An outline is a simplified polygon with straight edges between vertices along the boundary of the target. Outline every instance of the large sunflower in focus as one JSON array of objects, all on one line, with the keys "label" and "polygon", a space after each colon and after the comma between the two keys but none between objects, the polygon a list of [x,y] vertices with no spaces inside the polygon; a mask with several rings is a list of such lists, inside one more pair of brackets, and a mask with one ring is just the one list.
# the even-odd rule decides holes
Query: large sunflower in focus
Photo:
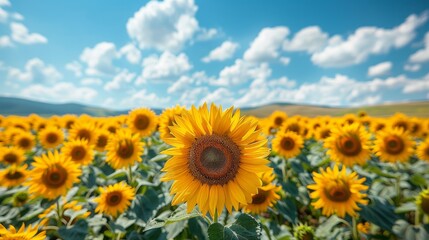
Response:
[{"label": "large sunflower in focus", "polygon": [[425,141],[420,143],[420,144],[417,149],[417,152],[416,152],[419,159],[427,161],[429,161],[429,139],[428,139]]},{"label": "large sunflower in focus", "polygon": [[14,165],[12,164],[18,165],[24,161],[25,161],[25,154],[23,150],[17,147],[0,147],[0,162],[4,163],[5,164]]},{"label": "large sunflower in focus", "polygon": [[0,172],[0,186],[7,187],[11,187],[18,186],[24,182],[27,179],[28,175],[28,171],[27,169],[28,165],[24,164],[23,166],[13,165],[12,165],[5,169],[1,169]]},{"label": "large sunflower in focus", "polygon": [[37,196],[41,196],[48,199],[54,199],[59,196],[66,194],[68,190],[72,187],[74,183],[78,182],[81,171],[78,165],[69,159],[65,158],[56,151],[54,152],[49,152],[39,157],[34,157],[33,169],[30,172],[30,181],[24,183],[29,186],[29,192]]},{"label": "large sunflower in focus", "polygon": [[125,167],[132,166],[136,162],[141,162],[141,156],[143,152],[143,144],[140,140],[140,136],[137,134],[133,134],[128,130],[119,130],[115,135],[111,137],[106,147],[107,152],[106,156],[106,162],[115,169],[119,169]]},{"label": "large sunflower in focus", "polygon": [[157,123],[157,117],[155,113],[151,110],[148,108],[138,108],[140,109],[135,109],[130,112],[129,114],[127,123],[132,132],[140,134],[140,136],[144,137],[145,136],[150,136],[155,129],[156,129]]},{"label": "large sunflower in focus", "polygon": [[159,128],[160,136],[162,140],[173,137],[170,133],[170,127],[174,125],[172,124],[175,122],[174,118],[177,114],[179,117],[181,113],[185,108],[181,106],[176,106],[171,108],[165,109],[162,113],[159,118]]},{"label": "large sunflower in focus", "polygon": [[46,237],[46,232],[44,231],[38,233],[38,230],[39,226],[37,225],[31,226],[33,225],[29,225],[28,228],[25,228],[25,224],[22,224],[21,228],[17,231],[15,227],[11,225],[9,225],[9,229],[6,229],[1,223],[0,225],[0,239],[3,240],[44,240]]},{"label": "large sunflower in focus", "polygon": [[13,138],[14,140],[14,145],[26,151],[31,151],[32,149],[35,145],[35,137],[29,132],[20,132]]},{"label": "large sunflower in focus", "polygon": [[304,142],[302,137],[296,133],[290,131],[284,132],[278,131],[274,139],[272,141],[272,145],[273,151],[286,158],[291,158],[297,156],[301,151]]},{"label": "large sunflower in focus", "polygon": [[367,194],[360,192],[367,190],[368,186],[362,185],[366,178],[358,178],[358,175],[354,172],[348,174],[345,166],[340,171],[337,164],[332,170],[329,166],[326,170],[320,169],[321,173],[313,172],[313,178],[316,184],[308,185],[307,188],[314,191],[309,195],[313,200],[312,205],[317,209],[322,208],[322,215],[329,216],[336,213],[339,217],[343,217],[347,214],[353,217],[360,208],[356,205],[359,203],[365,205],[369,202],[366,198]]},{"label": "large sunflower in focus", "polygon": [[326,138],[323,146],[329,150],[327,152],[334,161],[342,163],[348,166],[352,166],[355,164],[363,165],[370,157],[369,143],[369,135],[362,126],[356,123],[350,125],[340,126],[332,129],[330,137]]},{"label": "large sunflower in focus", "polygon": [[70,140],[70,141],[65,143],[61,150],[61,154],[66,158],[67,158],[80,165],[88,165],[92,162],[93,158],[93,146],[88,144],[88,141],[83,139],[78,139],[74,140]]},{"label": "large sunflower in focus", "polygon": [[394,162],[398,161],[403,162],[407,161],[413,153],[413,142],[407,132],[405,132],[403,128],[395,128],[393,129],[390,128],[378,133],[374,142],[374,146],[373,150],[377,156],[379,156],[380,160],[390,162]]},{"label": "large sunflower in focus", "polygon": [[281,191],[281,187],[273,184],[275,177],[272,171],[260,174],[263,185],[257,189],[259,193],[252,195],[252,202],[243,208],[245,212],[251,212],[249,213],[259,214],[267,211],[268,207],[272,207],[280,198],[280,197],[277,193]]},{"label": "large sunflower in focus", "polygon": [[190,110],[183,111],[180,117],[176,117],[176,124],[170,128],[174,138],[166,139],[167,143],[174,147],[164,151],[164,154],[172,155],[172,158],[167,161],[162,171],[166,172],[161,181],[174,181],[171,188],[170,193],[175,196],[172,201],[173,206],[187,201],[187,208],[189,213],[197,204],[203,214],[210,212],[211,216],[221,213],[225,206],[230,213],[233,208],[238,209],[240,204],[245,205],[252,202],[252,194],[257,194],[262,182],[257,174],[269,170],[267,157],[270,151],[265,145],[267,140],[259,138],[260,130],[255,130],[257,123],[244,117],[240,117],[240,111],[232,108],[222,112],[222,108],[212,104],[209,111],[206,103],[198,109],[193,106]]},{"label": "large sunflower in focus", "polygon": [[53,126],[47,126],[47,127],[40,131],[39,134],[39,140],[42,146],[46,149],[51,149],[55,148],[61,144],[64,140],[64,134],[61,129],[58,128]]},{"label": "large sunflower in focus", "polygon": [[131,202],[135,197],[135,190],[124,182],[120,182],[103,188],[101,187],[99,188],[100,196],[93,200],[98,204],[94,211],[104,213],[111,216],[115,217],[122,213],[126,211],[131,204]]}]

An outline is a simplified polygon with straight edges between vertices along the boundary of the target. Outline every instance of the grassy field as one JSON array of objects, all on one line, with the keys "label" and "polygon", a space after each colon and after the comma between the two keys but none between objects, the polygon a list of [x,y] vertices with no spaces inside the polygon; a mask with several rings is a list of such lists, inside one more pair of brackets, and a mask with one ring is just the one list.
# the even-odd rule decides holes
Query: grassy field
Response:
[{"label": "grassy field", "polygon": [[357,113],[360,111],[365,111],[371,116],[385,117],[393,115],[397,112],[401,112],[409,116],[422,117],[429,117],[429,101],[422,101],[420,102],[399,103],[362,107],[344,108],[324,107],[320,107],[308,105],[291,105],[273,104],[251,109],[243,109],[244,114],[253,115],[259,117],[266,117],[276,110],[285,111],[289,115],[302,115],[311,117],[323,115],[340,116],[349,113]]}]

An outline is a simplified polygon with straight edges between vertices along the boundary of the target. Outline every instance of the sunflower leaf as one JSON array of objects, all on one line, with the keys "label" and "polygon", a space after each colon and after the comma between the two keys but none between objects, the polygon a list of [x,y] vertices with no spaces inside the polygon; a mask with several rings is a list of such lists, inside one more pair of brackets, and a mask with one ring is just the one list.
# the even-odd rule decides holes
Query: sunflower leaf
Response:
[{"label": "sunflower leaf", "polygon": [[82,239],[84,239],[86,236],[88,232],[88,224],[85,220],[81,219],[77,221],[75,225],[69,228],[65,227],[64,226],[59,228],[58,232],[61,238],[65,240]]},{"label": "sunflower leaf", "polygon": [[251,216],[247,214],[241,214],[233,224],[229,227],[223,226],[222,224],[218,223],[211,224],[208,230],[209,239],[214,240],[235,239],[233,240],[245,239],[249,240],[260,239],[262,232],[262,228],[260,224]]}]

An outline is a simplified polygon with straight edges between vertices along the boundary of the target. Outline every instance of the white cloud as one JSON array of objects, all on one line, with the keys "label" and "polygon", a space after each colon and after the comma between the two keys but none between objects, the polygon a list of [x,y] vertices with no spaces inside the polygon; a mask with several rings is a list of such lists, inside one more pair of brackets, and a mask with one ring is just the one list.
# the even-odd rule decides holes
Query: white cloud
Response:
[{"label": "white cloud", "polygon": [[279,50],[284,42],[286,37],[289,33],[289,29],[287,27],[283,27],[279,26],[280,27],[266,28],[262,29],[258,35],[251,44],[250,48],[245,51],[244,55],[244,59],[248,61],[255,62],[261,62],[266,61],[277,58],[279,55]]},{"label": "white cloud", "polygon": [[201,28],[196,38],[199,41],[204,41],[212,39],[218,35],[219,33],[219,31],[218,30],[213,28],[209,29]]},{"label": "white cloud", "polygon": [[21,14],[14,12],[16,13],[13,13],[11,14],[11,18],[15,20],[20,21],[24,20],[24,16]]},{"label": "white cloud", "polygon": [[125,83],[130,83],[135,78],[136,74],[128,71],[127,69],[124,69],[113,78],[113,80],[105,84],[104,89],[108,91],[115,90],[116,90],[122,87],[120,86]]},{"label": "white cloud", "polygon": [[1,36],[0,39],[0,47],[9,47],[13,46],[12,42],[9,36]]},{"label": "white cloud", "polygon": [[82,76],[82,66],[78,61],[74,61],[72,62],[65,65],[67,66],[65,66],[67,70],[72,71],[76,77],[78,77]]},{"label": "white cloud", "polygon": [[32,81],[37,82],[41,82],[52,83],[57,81],[62,78],[62,75],[54,66],[46,64],[39,58],[34,58],[29,60],[28,60],[23,70],[16,68],[9,68],[8,73],[8,77],[7,77],[9,81],[13,81],[32,82]]},{"label": "white cloud", "polygon": [[320,50],[325,47],[328,43],[328,38],[329,38],[328,34],[323,32],[318,26],[311,26],[302,29],[294,35],[293,40],[286,40],[282,48],[286,51],[306,51],[309,53],[313,53]]},{"label": "white cloud", "polygon": [[195,87],[197,88],[192,88],[185,91],[184,91],[179,100],[178,104],[182,105],[189,106],[193,104],[199,104],[200,100],[201,99],[206,96],[210,93],[208,88],[206,87]]},{"label": "white cloud", "polygon": [[6,23],[9,16],[8,12],[3,9],[0,7],[0,23]]},{"label": "white cloud", "polygon": [[12,22],[10,25],[11,31],[11,36],[14,41],[23,44],[31,44],[46,43],[48,42],[47,38],[42,35],[38,33],[30,33],[26,26],[21,23]]},{"label": "white cloud", "polygon": [[126,98],[120,103],[125,107],[132,108],[137,106],[142,107],[140,106],[155,107],[161,107],[166,105],[170,100],[169,96],[164,98],[159,97],[154,93],[150,93],[145,89],[143,89],[133,94],[128,98]]},{"label": "white cloud", "polygon": [[116,50],[115,44],[108,42],[101,42],[96,45],[92,48],[85,48],[80,57],[81,61],[87,64],[87,67],[85,71],[87,75],[111,75],[115,73],[116,69],[113,64],[112,61],[118,57]]},{"label": "white cloud", "polygon": [[154,48],[163,51],[177,51],[184,45],[186,41],[190,40],[199,28],[195,15],[197,8],[193,0],[167,0],[163,1],[150,1],[138,11],[127,21],[127,31],[132,40],[136,41],[141,49]]},{"label": "white cloud", "polygon": [[370,67],[369,66],[368,72],[368,76],[372,77],[376,76],[385,75],[389,73],[393,66],[391,62],[387,61],[385,62],[383,62]]},{"label": "white cloud", "polygon": [[409,57],[409,61],[413,63],[420,63],[424,62],[429,61],[429,32],[427,32],[425,36],[424,43],[424,48],[419,50],[413,54]]},{"label": "white cloud", "polygon": [[148,57],[143,60],[143,70],[141,76],[136,82],[136,84],[141,84],[149,80],[157,81],[168,80],[172,80],[185,73],[192,68],[192,65],[189,63],[188,58],[184,53],[181,53],[177,56],[167,51],[163,52],[161,56],[153,55]]},{"label": "white cloud", "polygon": [[211,82],[215,80],[213,77],[209,77],[202,71],[194,73],[190,76],[184,75],[186,76],[182,76],[167,89],[167,93],[176,93],[181,92],[187,89],[202,85],[202,84]]},{"label": "white cloud", "polygon": [[228,107],[231,106],[234,100],[233,93],[226,88],[221,87],[211,92],[201,99],[199,103],[200,105],[205,103],[206,102],[208,104],[213,103],[220,104],[224,107]]},{"label": "white cloud", "polygon": [[416,64],[407,64],[405,65],[404,66],[404,70],[412,72],[416,72],[420,70],[421,66],[422,65]]},{"label": "white cloud", "polygon": [[271,75],[271,70],[267,63],[255,63],[244,61],[238,58],[233,65],[225,67],[219,74],[219,78],[211,83],[214,85],[220,85],[224,86],[231,85],[236,85],[241,84],[247,82],[251,80],[260,78],[265,79]]},{"label": "white cloud", "polygon": [[311,58],[314,64],[324,67],[343,67],[361,63],[367,59],[370,55],[374,55],[386,53],[393,48],[400,48],[408,44],[416,35],[415,30],[428,20],[428,13],[426,12],[418,16],[413,14],[406,19],[404,23],[392,29],[388,29],[373,27],[363,27],[359,28],[345,40],[338,37],[334,40],[330,40],[329,45],[320,51],[314,53]]},{"label": "white cloud", "polygon": [[237,49],[239,45],[236,43],[229,41],[225,41],[218,47],[212,50],[209,54],[209,55],[203,58],[202,61],[207,63],[213,61],[223,61],[228,59],[232,57]]},{"label": "white cloud", "polygon": [[65,82],[61,82],[53,85],[46,86],[39,84],[31,85],[28,87],[23,89],[20,93],[21,97],[41,101],[46,101],[50,102],[54,100],[59,103],[70,102],[70,101],[77,102],[82,102],[87,103],[95,97],[97,96],[97,91],[93,89],[86,87],[76,87],[73,83]]},{"label": "white cloud", "polygon": [[100,85],[104,82],[101,79],[97,78],[83,78],[85,79],[81,79],[80,83],[83,85]]},{"label": "white cloud", "polygon": [[290,64],[289,63],[291,62],[291,59],[288,57],[282,57],[279,59],[282,64],[286,66]]},{"label": "white cloud", "polygon": [[10,1],[8,0],[0,0],[0,6],[11,6]]},{"label": "white cloud", "polygon": [[140,62],[141,56],[140,50],[134,45],[135,44],[130,43],[121,48],[119,52],[119,54],[121,57],[125,55],[127,60],[132,64],[137,64]]},{"label": "white cloud", "polygon": [[428,74],[420,80],[409,80],[403,89],[402,93],[410,93],[425,92],[429,92],[429,74]]}]

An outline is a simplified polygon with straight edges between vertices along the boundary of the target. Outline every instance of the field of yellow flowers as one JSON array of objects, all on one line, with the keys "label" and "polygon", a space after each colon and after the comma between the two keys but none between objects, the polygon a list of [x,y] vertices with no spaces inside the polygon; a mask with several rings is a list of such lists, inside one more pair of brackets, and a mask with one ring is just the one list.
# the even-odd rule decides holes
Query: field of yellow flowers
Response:
[{"label": "field of yellow flowers", "polygon": [[0,239],[241,239],[429,239],[429,119],[413,118],[400,114],[385,118],[368,117],[365,112],[337,117],[322,116],[313,118],[293,116],[277,111],[264,119],[242,115],[238,109],[205,104],[199,107],[186,108],[178,106],[165,110],[159,117],[149,108],[134,109],[127,115],[101,118],[71,115],[43,117],[34,114],[27,117],[0,115]]}]

